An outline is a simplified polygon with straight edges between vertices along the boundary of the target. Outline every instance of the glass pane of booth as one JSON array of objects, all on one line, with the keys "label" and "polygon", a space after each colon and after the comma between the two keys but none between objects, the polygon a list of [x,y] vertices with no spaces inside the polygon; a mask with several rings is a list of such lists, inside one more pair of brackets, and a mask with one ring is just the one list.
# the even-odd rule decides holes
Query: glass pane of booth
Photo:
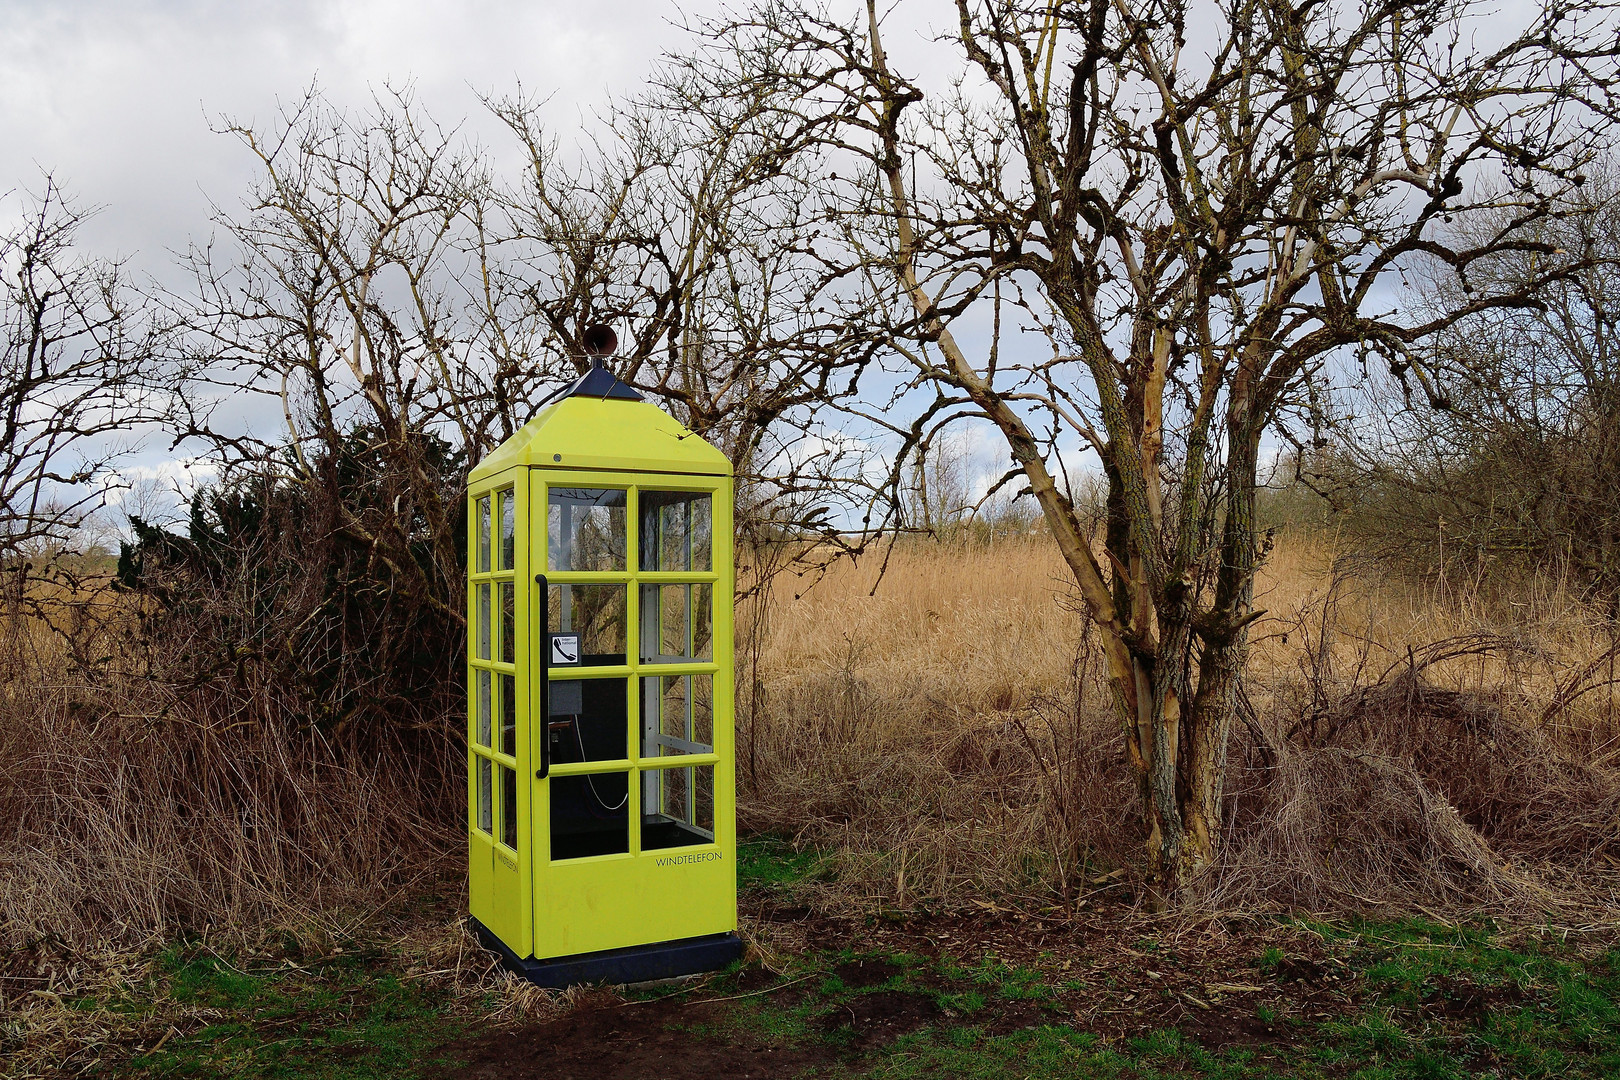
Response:
[{"label": "glass pane of booth", "polygon": [[549,779],[550,806],[551,859],[560,860],[629,852],[628,788],[630,775],[626,771],[578,776],[554,776]]},{"label": "glass pane of booth", "polygon": [[492,774],[492,762],[487,758],[475,755],[476,769],[477,815],[477,827],[487,833],[493,833]]},{"label": "glass pane of booth", "polygon": [[713,753],[713,675],[701,674],[653,677],[644,677],[640,680],[642,697],[642,758],[656,758],[690,754]]},{"label": "glass pane of booth", "polygon": [[640,569],[647,571],[709,571],[712,567],[712,520],[710,496],[706,493],[691,493],[642,490],[639,496],[640,529],[639,533]]},{"label": "glass pane of booth", "polygon": [[622,571],[626,569],[626,528],[627,496],[625,490],[576,489],[551,489],[549,493],[547,522],[548,538],[548,568],[552,571]]},{"label": "glass pane of booth", "polygon": [[476,503],[477,554],[476,569],[478,573],[486,573],[490,571],[490,557],[491,539],[490,535],[491,519],[490,498],[486,495],[479,498]]},{"label": "glass pane of booth", "polygon": [[475,740],[480,746],[491,747],[492,707],[492,697],[491,672],[486,669],[476,669],[475,715]]},{"label": "glass pane of booth", "polygon": [[627,681],[621,678],[613,679],[552,679],[549,684],[549,718],[548,729],[550,760],[554,765],[590,761],[624,760],[627,756]]},{"label": "glass pane of booth", "polygon": [[661,655],[686,657],[691,653],[691,591],[689,586],[654,587],[660,595],[658,606],[660,620],[659,651]]},{"label": "glass pane of booth", "polygon": [[501,818],[501,842],[513,850],[517,849],[518,828],[516,775],[514,771],[499,765],[497,768],[500,784]]},{"label": "glass pane of booth", "polygon": [[491,658],[491,619],[490,586],[487,582],[477,585],[476,620],[476,655],[478,659],[487,660]]},{"label": "glass pane of booth", "polygon": [[515,563],[515,498],[512,488],[497,492],[499,511],[500,529],[498,570],[513,570]]},{"label": "glass pane of booth", "polygon": [[644,851],[712,843],[714,839],[714,765],[649,770],[642,773],[643,805],[641,845]]},{"label": "glass pane of booth", "polygon": [[580,634],[580,663],[585,666],[619,665],[626,662],[627,587],[621,584],[606,585],[553,585],[549,587],[548,628],[551,632]]},{"label": "glass pane of booth", "polygon": [[515,590],[513,582],[500,582],[498,586],[500,613],[499,650],[501,662],[513,664],[515,653]]},{"label": "glass pane of booth", "polygon": [[498,676],[500,719],[501,752],[510,756],[516,756],[516,716],[517,706],[515,688],[515,676],[503,673]]},{"label": "glass pane of booth", "polygon": [[644,662],[708,661],[712,659],[712,606],[713,586],[708,583],[690,584],[646,584],[641,587],[640,605],[642,658]]}]

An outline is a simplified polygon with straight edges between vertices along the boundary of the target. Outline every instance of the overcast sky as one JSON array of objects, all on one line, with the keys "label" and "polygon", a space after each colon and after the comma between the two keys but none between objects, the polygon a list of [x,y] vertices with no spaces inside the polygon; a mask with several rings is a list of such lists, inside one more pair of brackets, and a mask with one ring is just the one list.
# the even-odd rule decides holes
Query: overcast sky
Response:
[{"label": "overcast sky", "polygon": [[[0,191],[38,188],[42,170],[52,171],[85,201],[106,208],[87,236],[93,249],[137,255],[137,266],[157,272],[164,251],[206,231],[209,198],[231,206],[253,176],[248,156],[232,139],[209,131],[220,115],[263,120],[316,79],[338,104],[365,105],[372,87],[410,81],[424,104],[443,121],[469,117],[473,131],[495,133],[479,113],[479,92],[509,93],[518,85],[550,97],[553,123],[571,125],[613,93],[633,91],[660,50],[679,43],[676,8],[669,0],[461,0],[289,0],[270,4],[193,0],[0,0]],[[714,5],[700,0],[686,10],[703,10]]]},{"label": "overcast sky", "polygon": [[[17,191],[38,191],[47,170],[83,203],[102,208],[81,234],[89,254],[126,256],[137,274],[175,280],[173,252],[208,234],[210,200],[233,212],[254,176],[253,162],[233,137],[213,133],[221,116],[264,121],[317,80],[328,99],[339,105],[364,107],[383,84],[413,85],[419,100],[442,122],[461,122],[496,154],[515,151],[483,114],[479,94],[525,92],[549,97],[548,120],[559,133],[577,130],[610,96],[634,92],[661,51],[680,44],[679,11],[671,0],[342,0],[247,3],[209,0],[0,0],[0,195],[0,218],[18,211]],[[187,460],[165,450],[164,440],[146,439],[123,473],[161,489],[175,481],[188,488]],[[686,11],[714,10],[713,0],[695,0]]]},{"label": "overcast sky", "polygon": [[[483,114],[478,95],[525,91],[548,99],[547,120],[557,134],[570,139],[611,96],[637,92],[661,50],[683,48],[680,15],[713,13],[717,0],[566,0],[293,0],[259,4],[205,0],[0,0],[0,194],[38,188],[46,170],[81,201],[104,209],[82,234],[89,253],[126,256],[136,272],[171,279],[173,251],[207,235],[210,199],[234,212],[254,175],[251,159],[234,138],[211,132],[222,116],[263,122],[317,80],[329,102],[362,108],[383,84],[412,85],[418,99],[441,123],[462,121],[499,164],[516,150],[503,130]],[[939,0],[907,0],[887,21],[886,43],[900,66],[928,83],[943,74],[921,57],[933,27],[947,27],[952,8]],[[1534,0],[1501,0],[1498,32],[1520,25]],[[0,199],[0,218],[15,212],[18,199]],[[858,0],[834,0],[835,7],[858,8]]]},{"label": "overcast sky", "polygon": [[[515,162],[518,149],[505,128],[486,117],[479,96],[516,92],[546,99],[545,120],[567,142],[612,97],[637,93],[661,52],[684,47],[681,17],[717,12],[717,0],[425,0],[286,0],[273,4],[216,0],[0,0],[0,196],[0,221],[19,210],[18,192],[39,190],[47,171],[81,203],[102,209],[80,234],[87,254],[124,257],[136,273],[180,285],[172,253],[208,236],[211,201],[234,213],[255,175],[252,159],[233,137],[214,133],[222,118],[265,122],[315,82],[334,105],[364,108],[385,85],[412,86],[417,100],[443,124],[459,123],[489,151],[497,166]],[[888,21],[890,50],[903,62],[925,47],[930,21],[953,12],[936,1],[905,5]],[[146,439],[124,475],[187,487],[187,460]],[[854,12],[860,0],[833,0]]]},{"label": "overcast sky", "polygon": [[[419,101],[442,122],[466,121],[497,158],[515,147],[482,113],[478,95],[523,90],[548,99],[547,119],[558,133],[572,132],[610,97],[638,91],[660,51],[683,47],[680,16],[713,13],[717,0],[556,0],[281,0],[272,4],[210,0],[0,0],[0,193],[39,188],[43,169],[52,172],[85,202],[105,208],[84,238],[97,253],[135,255],[137,267],[159,273],[164,251],[206,233],[209,198],[232,208],[254,174],[248,156],[232,138],[211,132],[221,116],[265,120],[317,79],[329,101],[362,107],[385,83],[414,85]],[[903,61],[923,46],[928,27],[952,10],[936,2],[903,4],[889,19],[891,49]],[[858,0],[834,0],[834,7],[859,8]]]},{"label": "overcast sky", "polygon": [[[414,85],[419,102],[443,123],[463,120],[499,163],[517,148],[480,109],[479,94],[525,92],[548,98],[547,121],[565,139],[609,98],[638,91],[661,50],[683,48],[680,15],[713,13],[718,0],[580,0],[282,0],[273,4],[209,0],[0,0],[0,194],[38,187],[46,169],[84,202],[105,208],[83,236],[91,252],[133,256],[135,268],[162,276],[171,250],[207,233],[210,198],[233,211],[253,176],[251,160],[233,138],[211,132],[221,116],[263,122],[317,79],[330,102],[361,107],[386,83]],[[928,81],[939,73],[920,55],[933,28],[947,28],[952,6],[940,0],[908,0],[887,18],[886,43],[902,68]],[[1535,0],[1501,0],[1494,18],[1475,27],[1517,28]],[[859,0],[833,0],[835,8],[858,9]],[[17,199],[0,201],[0,216],[14,211]]]}]

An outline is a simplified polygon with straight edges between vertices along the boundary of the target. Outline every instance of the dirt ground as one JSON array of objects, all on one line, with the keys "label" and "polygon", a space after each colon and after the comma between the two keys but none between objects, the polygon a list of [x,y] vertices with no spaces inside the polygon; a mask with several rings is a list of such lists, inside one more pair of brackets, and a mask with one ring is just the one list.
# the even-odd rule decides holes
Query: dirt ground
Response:
[{"label": "dirt ground", "polygon": [[[1362,1001],[1355,973],[1323,937],[1300,928],[1240,918],[1181,925],[1112,913],[1085,918],[1045,918],[988,904],[980,914],[857,919],[822,916],[803,908],[755,901],[744,906],[744,927],[756,940],[756,956],[818,955],[827,963],[809,976],[790,971],[786,979],[755,965],[726,982],[645,1001],[606,990],[593,991],[562,1019],[517,1029],[483,1033],[442,1048],[446,1056],[468,1062],[443,1077],[627,1080],[785,1077],[862,1071],[878,1052],[919,1029],[970,1025],[983,1036],[1059,1024],[1115,1041],[1173,1028],[1210,1050],[1242,1043],[1260,1048],[1292,1042],[1295,1023],[1344,1016]],[[908,988],[831,995],[824,1007],[810,1009],[809,1031],[787,1032],[749,1016],[757,1008],[806,1011],[829,978],[836,989],[861,990],[902,981]],[[1464,1014],[1485,1004],[1480,995],[1436,1004],[1437,1015]],[[941,1003],[988,986],[996,990],[960,1013]]]},{"label": "dirt ground", "polygon": [[1482,917],[1458,925],[1435,917],[1310,920],[1280,916],[1156,917],[1093,897],[1078,914],[1002,899],[947,913],[867,907],[829,916],[821,891],[757,882],[742,891],[742,931],[751,949],[743,966],[673,986],[576,990],[560,997],[500,980],[462,929],[458,881],[410,906],[387,935],[320,945],[180,942],[102,972],[101,991],[75,990],[75,971],[101,961],[48,940],[0,955],[0,1077],[237,1078],[651,1080],[825,1077],[912,1080],[1057,1078],[1288,1080],[1470,1080],[1479,1075],[1579,1079],[1620,1076],[1620,925],[1499,926]]}]

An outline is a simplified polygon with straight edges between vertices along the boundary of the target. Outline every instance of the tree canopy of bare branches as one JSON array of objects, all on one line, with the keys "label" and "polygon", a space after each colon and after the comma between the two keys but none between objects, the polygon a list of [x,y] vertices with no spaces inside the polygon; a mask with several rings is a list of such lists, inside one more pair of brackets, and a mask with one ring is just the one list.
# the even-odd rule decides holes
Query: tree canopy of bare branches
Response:
[{"label": "tree canopy of bare branches", "polygon": [[88,257],[80,251],[78,233],[88,213],[70,202],[52,178],[47,178],[42,194],[28,201],[17,224],[0,238],[0,307],[3,316],[0,341],[0,565],[42,544],[59,547],[101,502],[116,479],[110,472],[140,424],[154,418],[154,337],[140,296],[126,287],[118,264]]},{"label": "tree canopy of bare branches", "polygon": [[[277,586],[309,604],[286,624],[297,678],[329,685],[383,702],[343,642],[365,633],[370,654],[398,659],[403,687],[414,687],[423,641],[442,642],[447,676],[464,619],[464,469],[502,442],[587,366],[579,338],[592,323],[615,324],[623,344],[616,371],[732,456],[742,482],[740,523],[754,540],[818,531],[839,541],[838,521],[869,506],[862,452],[822,433],[817,414],[853,390],[859,371],[875,357],[879,339],[800,241],[817,148],[780,129],[776,114],[744,99],[696,109],[695,88],[673,69],[644,95],[606,113],[594,137],[566,149],[538,123],[536,103],[521,96],[488,104],[526,153],[521,173],[503,182],[478,146],[435,121],[407,90],[378,93],[368,110],[338,110],[313,88],[270,124],[221,124],[256,161],[259,176],[242,206],[216,209],[216,238],[189,251],[190,289],[166,297],[186,363],[178,433],[223,462],[230,498],[199,501],[188,545],[147,534],[126,579],[159,585],[166,567],[184,581],[213,574],[186,552],[218,549],[221,535],[274,552],[287,575],[299,568],[264,532],[302,521],[321,587]],[[246,531],[208,515],[243,500],[265,510]],[[377,608],[363,586],[367,575],[387,603]],[[416,723],[436,710],[404,708]]]},{"label": "tree canopy of bare branches", "polygon": [[[1392,3],[1150,0],[962,0],[939,6],[944,87],[889,60],[876,0],[852,20],[790,0],[767,1],[695,28],[706,44],[688,62],[716,95],[770,86],[778,114],[833,155],[819,210],[835,227],[819,251],[887,309],[906,387],[883,418],[909,447],[924,446],[940,426],[970,417],[990,421],[1005,439],[1015,481],[1036,498],[1101,634],[1150,833],[1147,847],[1161,897],[1179,899],[1218,850],[1227,741],[1254,608],[1256,478],[1267,439],[1312,434],[1322,387],[1374,360],[1433,388],[1428,342],[1470,316],[1531,305],[1544,288],[1592,264],[1585,254],[1560,259],[1539,226],[1562,215],[1613,131],[1616,29],[1613,6],[1544,4],[1512,27],[1489,6],[1461,0],[1396,0]],[[1063,449],[1083,446],[1108,480],[1106,535],[1090,536],[1063,483]],[[1457,281],[1457,301],[1434,311],[1401,305],[1398,284],[1420,266]],[[1550,256],[1517,279],[1474,272],[1509,252]],[[994,327],[987,346],[958,333],[976,318]],[[1442,228],[1450,221],[1494,223],[1471,231]]]}]

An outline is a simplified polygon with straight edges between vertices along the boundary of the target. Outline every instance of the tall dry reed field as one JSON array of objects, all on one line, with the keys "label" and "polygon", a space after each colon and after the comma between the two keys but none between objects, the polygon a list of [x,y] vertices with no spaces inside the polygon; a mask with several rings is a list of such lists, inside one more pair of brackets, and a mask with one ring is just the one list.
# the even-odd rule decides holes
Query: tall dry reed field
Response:
[{"label": "tall dry reed field", "polygon": [[166,622],[159,631],[139,628],[142,600],[105,591],[86,596],[51,595],[54,587],[34,583],[28,597],[11,595],[0,614],[0,953],[51,939],[77,948],[125,945],[184,932],[262,933],[267,927],[331,934],[380,907],[414,880],[441,871],[461,832],[441,812],[445,765],[392,748],[385,739],[337,743],[286,715],[246,654],[231,671],[198,669],[195,637],[211,633],[207,617]]},{"label": "tall dry reed field", "polygon": [[[1056,869],[1070,870],[1094,861],[1115,865],[1132,849],[1131,782],[1117,765],[1124,746],[1107,722],[1084,623],[1068,596],[1060,563],[1047,544],[1011,538],[992,545],[901,544],[890,553],[879,583],[877,561],[836,564],[822,581],[781,577],[767,603],[742,606],[743,637],[749,639],[748,620],[761,618],[758,686],[740,678],[738,749],[744,826],[786,832],[837,848],[843,879],[877,898],[904,904],[913,899],[1021,890]],[[1074,884],[1059,871],[1060,889]]]},{"label": "tall dry reed field", "polygon": [[[1553,577],[1487,592],[1478,581],[1414,584],[1338,550],[1332,535],[1296,531],[1280,536],[1260,575],[1251,664],[1233,740],[1227,802],[1229,837],[1220,863],[1200,883],[1208,905],[1364,909],[1370,905],[1527,910],[1565,904],[1614,904],[1610,870],[1620,864],[1620,755],[1613,678],[1612,625]],[[836,565],[812,588],[792,577],[742,612],[743,641],[760,641],[757,678],[739,680],[744,825],[797,836],[834,850],[841,890],[884,903],[957,902],[1004,890],[1076,901],[1100,887],[1128,893],[1143,827],[1097,653],[1055,550],[1038,538],[983,545],[902,541],[881,561]]]},{"label": "tall dry reed field", "polygon": [[[1616,716],[1613,626],[1552,576],[1509,587],[1443,580],[1417,586],[1340,552],[1329,534],[1283,534],[1263,567],[1250,670],[1233,739],[1223,858],[1200,885],[1209,905],[1361,909],[1374,905],[1527,910],[1578,903],[1614,908],[1613,871],[1620,863],[1620,722]],[[98,946],[200,930],[260,932],[271,926],[336,933],[426,878],[454,872],[460,849],[461,752],[454,742],[401,744],[380,732],[334,739],[290,711],[269,665],[246,650],[221,665],[209,611],[153,623],[142,598],[37,584],[0,604],[0,947],[49,939]],[[1057,556],[1042,539],[1013,537],[987,542],[901,542],[881,560],[834,564],[821,580],[780,576],[766,598],[742,604],[738,748],[743,828],[789,834],[831,850],[837,874],[828,900],[902,906],[1016,895],[1078,905],[1101,889],[1129,896],[1142,837],[1141,814],[1094,645]],[[210,603],[249,611],[254,598],[220,595]]]}]

